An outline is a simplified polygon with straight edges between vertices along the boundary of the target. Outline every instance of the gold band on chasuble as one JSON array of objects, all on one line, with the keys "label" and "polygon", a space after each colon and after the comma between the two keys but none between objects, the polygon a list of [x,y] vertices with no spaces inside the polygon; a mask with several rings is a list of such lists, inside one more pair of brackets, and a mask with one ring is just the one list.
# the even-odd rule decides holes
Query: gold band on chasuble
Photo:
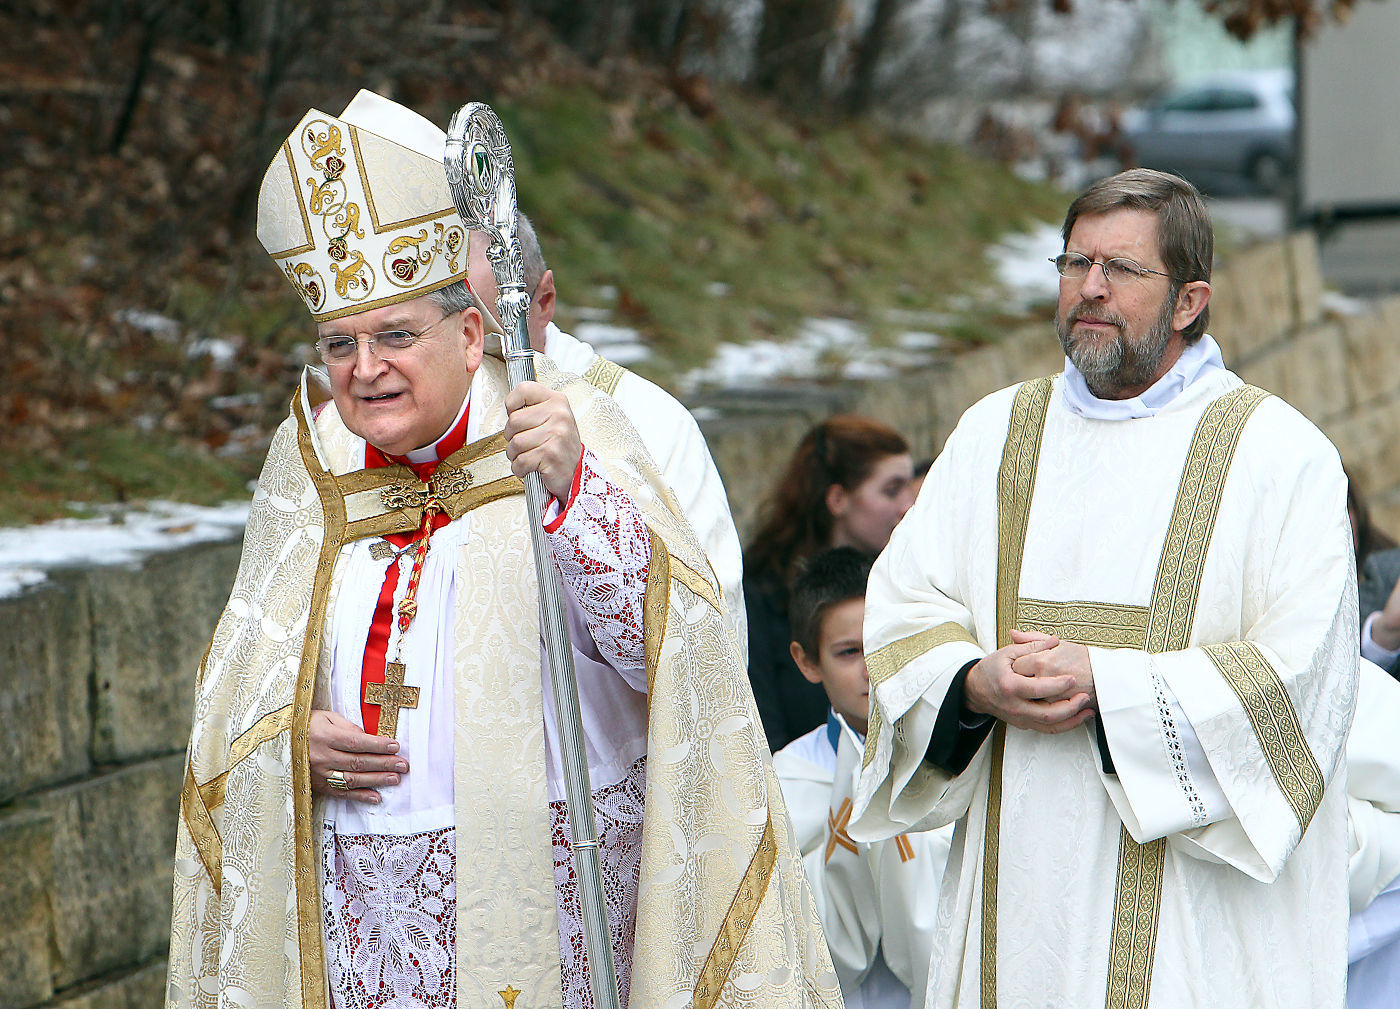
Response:
[{"label": "gold band on chasuble", "polygon": [[1017,603],[1015,627],[1021,630],[1034,631],[1087,645],[1115,648],[1144,648],[1149,611],[1147,607],[1083,601],[1055,602],[1020,598]]},{"label": "gold band on chasuble", "polygon": [[[970,632],[955,622],[947,622],[887,644],[866,656],[866,662],[872,695],[880,684],[903,669],[912,661],[941,645],[957,641],[963,641],[976,644],[976,639]],[[871,703],[862,766],[868,766],[874,758],[883,722],[878,705]]]},{"label": "gold band on chasuble", "polygon": [[723,987],[755,915],[766,894],[776,860],[776,847],[773,822],[770,814],[756,851],[738,887],[734,898],[721,924],[717,937],[697,979],[692,998],[693,1009],[713,1009],[722,993]]},{"label": "gold band on chasuble", "polygon": [[[1183,471],[1155,580],[1148,616],[1145,650],[1150,653],[1184,649],[1189,643],[1204,565],[1228,471],[1244,425],[1267,393],[1249,386],[1242,386],[1214,400],[1198,422]],[[1106,1009],[1142,1009],[1148,1002],[1158,928],[1166,848],[1165,838],[1139,845],[1122,826],[1105,1004]]]},{"label": "gold band on chasuble", "polygon": [[1238,697],[1250,721],[1263,753],[1278,786],[1295,813],[1301,830],[1305,832],[1323,797],[1326,782],[1305,738],[1296,712],[1281,680],[1255,644],[1246,640],[1205,646],[1205,652]]},{"label": "gold band on chasuble", "polygon": [[587,382],[610,397],[614,395],[617,387],[622,377],[627,374],[626,369],[598,355],[581,377]]},{"label": "gold band on chasuble", "polygon": [[[1014,398],[998,478],[998,545],[996,611],[996,647],[1010,644],[1010,633],[1016,613],[1024,544],[1045,422],[1053,389],[1053,377],[1044,377],[1022,384]],[[998,875],[1002,764],[1005,742],[1005,725],[999,722],[993,730],[988,798],[984,836],[981,940],[981,1005],[986,1009],[996,1009]]]}]

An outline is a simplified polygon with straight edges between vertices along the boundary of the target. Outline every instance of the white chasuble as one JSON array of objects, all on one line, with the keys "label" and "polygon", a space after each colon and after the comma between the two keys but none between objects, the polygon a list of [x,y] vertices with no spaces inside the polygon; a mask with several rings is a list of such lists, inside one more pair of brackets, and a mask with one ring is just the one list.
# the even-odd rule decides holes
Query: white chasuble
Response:
[{"label": "white chasuble", "polygon": [[[471,420],[479,436],[438,467],[451,523],[436,532],[429,553],[453,560],[423,575],[436,606],[453,597],[456,618],[408,630],[404,664],[452,651],[450,683],[429,692],[439,701],[453,693],[451,825],[436,828],[441,767],[412,753],[434,717],[408,708],[400,715],[411,767],[404,784],[421,773],[431,788],[399,810],[405,821],[369,829],[375,813],[311,796],[306,731],[311,709],[335,706],[338,640],[331,627],[366,605],[349,580],[364,577],[366,540],[419,528],[418,480],[405,468],[357,469],[356,443],[328,405],[311,420],[321,389],[309,375],[270,451],[255,498],[234,590],[200,670],[177,844],[168,1005],[327,1007],[331,976],[323,911],[337,900],[321,861],[325,822],[364,840],[363,861],[387,865],[386,845],[408,865],[455,868],[459,1006],[526,1009],[577,1004],[560,983],[560,926],[571,896],[562,800],[549,785],[559,779],[548,684],[541,680],[540,639],[522,491],[503,456],[504,366],[487,358],[473,382]],[[605,873],[637,880],[631,1009],[835,1005],[840,997],[820,929],[806,913],[810,899],[720,591],[697,539],[666,502],[670,490],[643,476],[655,467],[631,450],[637,436],[611,399],[536,357],[540,380],[567,393],[585,445],[642,514],[650,546],[641,629],[583,623],[570,611],[600,826],[619,825],[634,867],[604,858]],[[642,669],[614,668],[606,656],[627,633],[641,634]],[[339,912],[349,922],[371,891],[344,874]],[[431,917],[448,885],[427,871],[418,877],[441,890],[418,905]],[[589,558],[564,556],[554,547],[565,577]],[[385,566],[377,562],[368,579],[377,585]]]},{"label": "white chasuble", "polygon": [[[1344,998],[1347,870],[1344,746],[1352,716],[1357,674],[1355,583],[1341,465],[1331,444],[1297,412],[1219,369],[1200,378],[1153,416],[1119,421],[1089,419],[1063,408],[1061,379],[1042,379],[989,396],[966,413],[931,471],[920,496],[871,573],[865,630],[873,709],[851,836],[861,839],[958,822],[941,895],[928,1005],[1166,1007],[1217,1005],[1340,1007]],[[955,774],[926,760],[945,696],[959,670],[1009,642],[1011,628],[1040,631],[1088,644],[1097,693],[1098,718],[1061,736],[997,724]]]}]

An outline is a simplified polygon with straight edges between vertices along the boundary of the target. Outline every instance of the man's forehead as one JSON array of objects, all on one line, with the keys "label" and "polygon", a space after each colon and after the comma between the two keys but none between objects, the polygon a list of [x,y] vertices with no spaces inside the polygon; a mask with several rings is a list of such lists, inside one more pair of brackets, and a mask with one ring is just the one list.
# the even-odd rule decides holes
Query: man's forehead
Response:
[{"label": "man's forehead", "polygon": [[402,328],[410,328],[419,321],[424,307],[425,298],[416,298],[409,301],[318,323],[317,330],[319,335],[359,332],[379,332]]},{"label": "man's forehead", "polygon": [[1134,247],[1138,250],[1156,251],[1159,225],[1158,215],[1152,211],[1133,208],[1118,208],[1103,213],[1085,214],[1078,217],[1071,230],[1067,244],[1068,249],[1089,244],[1112,247]]}]

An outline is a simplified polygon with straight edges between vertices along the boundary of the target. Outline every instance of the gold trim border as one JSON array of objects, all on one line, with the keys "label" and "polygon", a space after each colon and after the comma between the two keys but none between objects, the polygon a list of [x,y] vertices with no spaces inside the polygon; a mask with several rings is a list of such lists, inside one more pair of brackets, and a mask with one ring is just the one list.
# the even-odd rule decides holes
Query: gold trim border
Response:
[{"label": "gold trim border", "polygon": [[670,569],[671,557],[662,537],[648,527],[650,542],[650,561],[644,593],[644,651],[649,705],[659,664],[660,654],[668,616],[671,573]]},{"label": "gold trim border", "polygon": [[617,387],[623,377],[627,374],[627,370],[621,366],[602,357],[598,356],[581,377],[587,382],[610,397],[614,395]]},{"label": "gold trim border", "polygon": [[776,860],[775,832],[770,811],[759,845],[742,879],[696,982],[692,995],[693,1009],[712,1009],[717,1004],[727,978],[755,915],[766,894]]},{"label": "gold trim border", "polygon": [[294,827],[294,884],[296,893],[302,1009],[327,1009],[328,998],[321,907],[313,830],[313,796],[311,788],[309,752],[309,723],[322,633],[330,594],[331,576],[337,554],[345,541],[347,521],[345,502],[336,478],[323,467],[317,457],[308,420],[298,391],[292,398],[292,410],[297,422],[297,441],[303,464],[318,494],[323,510],[323,537],[317,565],[293,704],[290,741],[292,762]]},{"label": "gold trim border", "polygon": [[1216,399],[1198,422],[1183,473],[1154,583],[1146,646],[1149,653],[1183,649],[1189,641],[1206,556],[1231,462],[1245,424],[1256,407],[1269,394],[1246,384]]},{"label": "gold trim border", "polygon": [[198,788],[205,807],[211,812],[221,807],[224,803],[227,780],[230,773],[235,768],[261,745],[290,728],[292,716],[292,705],[286,705],[259,718],[257,722],[233,741],[230,748],[228,769]]},{"label": "gold trim border", "polygon": [[1078,600],[1058,602],[1023,598],[1017,601],[1015,626],[1019,629],[1036,631],[1083,644],[1115,648],[1144,648],[1149,615],[1148,607]]},{"label": "gold trim border", "polygon": [[1124,827],[1120,827],[1120,844],[1105,1002],[1106,1009],[1147,1009],[1159,922],[1166,850],[1165,838],[1139,845]]},{"label": "gold trim border", "polygon": [[[1010,632],[1016,611],[1025,538],[1046,417],[1053,390],[1053,377],[1043,377],[1024,383],[1015,393],[998,478],[998,543],[996,613],[996,648],[1010,643]],[[1005,725],[999,722],[994,729],[984,838],[981,949],[981,1003],[984,1009],[995,1009],[997,998],[997,938],[999,838]]]},{"label": "gold trim border", "polygon": [[216,896],[221,897],[222,877],[221,869],[222,859],[222,842],[199,788],[195,781],[192,768],[187,760],[185,778],[181,793],[181,812],[197,852],[212,883]]},{"label": "gold trim border", "polygon": [[[872,693],[880,684],[901,670],[911,662],[935,648],[951,642],[962,641],[977,644],[975,637],[961,625],[950,621],[894,641],[869,654],[866,659]],[[862,766],[869,766],[875,757],[879,737],[883,727],[883,720],[877,703],[871,703]]]},{"label": "gold trim border", "polygon": [[1301,831],[1305,832],[1323,798],[1326,783],[1320,768],[1306,740],[1295,709],[1281,680],[1256,645],[1246,640],[1205,646],[1204,651],[1235,693],[1247,715],[1278,787],[1295,813]]}]

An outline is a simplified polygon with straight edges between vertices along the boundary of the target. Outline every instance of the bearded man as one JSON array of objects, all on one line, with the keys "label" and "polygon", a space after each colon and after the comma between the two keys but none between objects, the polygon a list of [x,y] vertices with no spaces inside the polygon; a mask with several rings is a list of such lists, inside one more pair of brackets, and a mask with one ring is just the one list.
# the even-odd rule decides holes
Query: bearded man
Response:
[{"label": "bearded man", "polygon": [[1341,1009],[1347,946],[1347,831],[1344,756],[1357,682],[1356,591],[1342,467],[1333,446],[1299,413],[1229,373],[1206,328],[1213,234],[1200,194],[1174,176],[1136,169],[1095,183],[1072,203],[1065,220],[1057,325],[1067,357],[1064,373],[992,394],[966,412],[929,473],[919,499],[872,570],[864,631],[873,709],[850,834],[857,840],[958,823],[941,895],[927,1005],[1188,1007],[1219,1004]]},{"label": "bearded man", "polygon": [[[527,523],[542,522],[564,586],[613,948],[624,1006],[805,1006],[839,997],[755,712],[733,627],[701,548],[625,418],[607,395],[537,359],[539,381],[509,388],[503,362],[484,352],[483,321],[467,283],[468,234],[447,188],[441,130],[409,110],[364,91],[339,118],[311,109],[272,159],[260,192],[257,235],[313,316],[324,373],[309,369],[273,442],[255,495],[236,583],[200,669],[178,835],[168,1005],[523,1009],[593,1005],[550,682],[544,673],[539,600]],[[526,515],[521,477],[537,471],[551,500],[545,515]]]}]

